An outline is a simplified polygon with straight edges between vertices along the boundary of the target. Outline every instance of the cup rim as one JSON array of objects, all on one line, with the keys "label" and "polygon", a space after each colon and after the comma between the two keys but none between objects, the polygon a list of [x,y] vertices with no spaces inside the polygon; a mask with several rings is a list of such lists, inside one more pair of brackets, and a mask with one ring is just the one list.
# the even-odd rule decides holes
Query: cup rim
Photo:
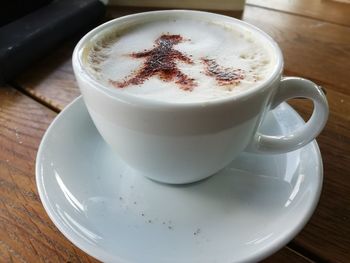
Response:
[{"label": "cup rim", "polygon": [[[228,16],[204,11],[175,9],[177,10],[168,10],[150,11],[127,15],[106,22],[98,26],[90,31],[82,37],[75,47],[73,52],[72,59],[73,69],[77,77],[78,73],[81,78],[89,83],[92,83],[91,87],[97,90],[110,98],[130,104],[137,105],[142,105],[147,107],[189,108],[193,107],[224,104],[250,97],[260,91],[263,91],[269,87],[273,82],[281,77],[284,63],[282,53],[278,45],[272,37],[260,29],[244,21]],[[206,101],[196,101],[176,102],[156,100],[148,97],[143,97],[127,93],[122,93],[108,87],[97,81],[84,67],[82,59],[82,52],[86,42],[91,39],[100,32],[112,25],[124,22],[130,19],[141,19],[144,17],[160,14],[175,14],[173,13],[184,14],[195,14],[199,16],[204,16],[216,18],[232,22],[256,32],[266,39],[276,56],[276,63],[272,72],[269,77],[259,84],[247,90],[234,95]]]}]

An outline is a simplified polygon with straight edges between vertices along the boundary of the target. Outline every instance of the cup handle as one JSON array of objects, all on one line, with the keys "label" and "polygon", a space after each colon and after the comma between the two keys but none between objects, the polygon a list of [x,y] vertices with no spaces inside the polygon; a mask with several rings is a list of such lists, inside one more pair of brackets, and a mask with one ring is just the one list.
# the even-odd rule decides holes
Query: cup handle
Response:
[{"label": "cup handle", "polygon": [[310,142],[319,134],[326,124],[329,112],[327,100],[324,93],[318,85],[306,79],[295,77],[286,77],[281,80],[279,89],[272,99],[271,109],[273,109],[281,103],[289,99],[299,97],[303,97],[312,100],[314,105],[314,109],[311,117],[304,126],[289,134],[280,136],[275,136],[265,135],[258,132],[256,133],[250,146],[247,150],[250,152],[273,153],[284,153],[295,150],[302,147]]}]

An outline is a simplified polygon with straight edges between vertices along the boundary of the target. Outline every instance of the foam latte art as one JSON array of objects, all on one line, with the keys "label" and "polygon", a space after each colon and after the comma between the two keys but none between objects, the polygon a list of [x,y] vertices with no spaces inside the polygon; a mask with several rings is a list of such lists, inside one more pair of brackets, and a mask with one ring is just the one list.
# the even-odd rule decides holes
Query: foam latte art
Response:
[{"label": "foam latte art", "polygon": [[270,77],[275,66],[275,60],[272,49],[268,44],[267,40],[238,25],[204,20],[185,18],[173,18],[169,17],[132,25],[122,28],[113,28],[103,32],[86,47],[84,61],[89,73],[103,85],[120,92],[151,99],[178,103],[185,102],[204,102],[238,94],[257,86]]}]

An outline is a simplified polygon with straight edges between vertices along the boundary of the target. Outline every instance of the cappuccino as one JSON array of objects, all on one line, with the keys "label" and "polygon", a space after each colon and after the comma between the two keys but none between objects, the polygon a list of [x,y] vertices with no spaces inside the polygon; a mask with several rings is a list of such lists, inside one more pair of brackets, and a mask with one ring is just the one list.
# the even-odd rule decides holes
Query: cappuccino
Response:
[{"label": "cappuccino", "polygon": [[178,103],[187,102],[202,102],[214,100],[244,92],[260,84],[272,75],[275,64],[275,58],[267,40],[239,25],[217,21],[195,19],[190,17],[186,18],[179,18],[170,16],[128,25],[124,27],[120,26],[102,32],[94,38],[84,50],[84,62],[90,75],[103,85],[122,93],[162,101]]},{"label": "cappuccino", "polygon": [[[72,59],[74,72],[86,106],[93,122],[101,135],[116,154],[116,159],[120,158],[140,174],[160,182],[177,184],[194,182],[205,178],[221,170],[243,151],[272,154],[289,152],[300,148],[312,141],[323,128],[328,117],[328,105],[324,95],[316,84],[308,80],[297,77],[282,77],[283,65],[283,57],[278,45],[262,31],[244,22],[229,17],[206,12],[183,10],[165,10],[148,12],[126,16],[108,22],[91,31],[81,39],[74,50]],[[264,129],[259,128],[270,110],[290,99],[297,97],[310,98],[314,103],[314,110],[308,123],[299,127],[295,130],[291,128],[278,135],[264,134]],[[289,109],[282,105],[281,109]]]}]

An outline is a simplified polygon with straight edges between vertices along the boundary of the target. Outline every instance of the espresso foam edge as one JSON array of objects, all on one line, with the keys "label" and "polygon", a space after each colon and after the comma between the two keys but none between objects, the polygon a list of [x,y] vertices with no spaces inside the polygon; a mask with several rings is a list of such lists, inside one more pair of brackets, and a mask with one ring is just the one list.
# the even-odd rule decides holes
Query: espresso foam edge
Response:
[{"label": "espresso foam edge", "polygon": [[[145,26],[145,24],[139,25],[141,24],[137,22],[133,22],[135,23],[130,24],[118,26],[118,28],[108,29],[104,30],[98,34],[93,38],[84,46],[82,58],[84,64],[88,65],[89,71],[90,74],[94,75],[97,80],[101,81],[101,71],[98,67],[94,67],[92,64],[98,65],[105,61],[109,54],[110,50],[110,46],[112,46],[119,41],[119,39],[128,33],[141,26]],[[228,31],[237,30],[237,26],[232,24],[219,21],[211,21],[203,20],[201,21],[213,25],[218,26]],[[257,54],[245,54],[243,53],[239,56],[243,59],[250,59],[254,60]],[[263,59],[254,66],[256,67],[260,67],[272,62]],[[245,40],[251,43],[251,39],[246,36],[252,33],[248,30],[245,30],[246,37]],[[228,88],[228,90],[233,90],[234,86]],[[161,21],[168,20],[163,18]],[[265,51],[270,52],[267,48]],[[228,94],[224,94],[223,96],[230,95]],[[256,78],[260,81],[260,77]]]}]

